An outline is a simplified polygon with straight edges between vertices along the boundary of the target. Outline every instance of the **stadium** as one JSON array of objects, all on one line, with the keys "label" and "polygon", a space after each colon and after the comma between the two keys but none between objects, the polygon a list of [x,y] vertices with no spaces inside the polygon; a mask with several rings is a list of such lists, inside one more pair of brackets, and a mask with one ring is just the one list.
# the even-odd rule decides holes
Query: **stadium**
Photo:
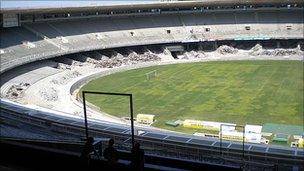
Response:
[{"label": "stadium", "polygon": [[[61,146],[66,151],[77,153],[84,139],[90,136],[99,139],[103,147],[109,138],[114,138],[117,149],[129,152],[135,141],[140,143],[150,164],[146,169],[155,165],[156,170],[163,170],[177,168],[196,171],[198,167],[224,167],[220,169],[267,170],[304,170],[302,163],[304,159],[303,142],[303,71],[304,37],[303,21],[304,3],[299,0],[262,0],[258,1],[212,0],[200,1],[155,1],[114,4],[92,4],[42,7],[38,6],[1,8],[1,45],[0,49],[1,61],[1,101],[0,114],[1,142],[8,144],[17,144],[37,146],[49,145],[48,149]],[[156,158],[165,162],[154,163]],[[186,162],[194,162],[191,167]],[[177,160],[184,164],[177,165]]]}]

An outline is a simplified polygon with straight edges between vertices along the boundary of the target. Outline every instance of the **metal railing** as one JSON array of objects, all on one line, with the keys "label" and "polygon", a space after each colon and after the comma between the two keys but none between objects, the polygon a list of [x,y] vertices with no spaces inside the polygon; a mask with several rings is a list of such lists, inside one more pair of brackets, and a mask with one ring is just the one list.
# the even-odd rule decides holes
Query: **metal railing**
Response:
[{"label": "metal railing", "polygon": [[[245,165],[254,165],[249,162],[256,162],[255,165],[259,165],[263,168],[265,164],[270,163],[282,165],[300,165],[304,159],[299,157],[291,156],[274,155],[269,153],[263,153],[253,152],[249,150],[245,150],[245,157],[250,160],[244,162],[243,157],[244,151],[240,150],[235,150],[228,148],[220,148],[215,146],[201,145],[199,144],[195,145],[191,144],[172,141],[168,140],[164,140],[147,137],[138,136],[134,136],[134,139],[140,143],[147,153],[152,154],[163,156],[169,156],[175,158],[186,159],[190,160],[203,161],[209,160],[214,162],[233,163]],[[97,130],[91,127],[90,136],[96,137],[113,138],[118,146],[117,147],[124,150],[130,150],[132,146],[130,142],[130,134],[113,132],[110,130]],[[57,128],[56,127],[56,132],[60,131],[64,133],[71,133],[69,128],[75,129],[74,134],[77,135],[83,135],[85,130],[84,127],[74,126],[60,123],[56,123],[51,122],[51,130],[47,129],[51,132],[54,127],[52,125],[63,125]],[[27,120],[35,119],[35,117],[29,115],[25,115],[21,113],[16,113],[16,117],[20,117],[20,122],[23,122]],[[227,156],[222,158],[221,154],[221,150],[227,150]],[[6,112],[1,109],[1,112]],[[14,113],[9,114],[14,116]],[[26,123],[31,124],[31,121]],[[42,124],[46,124],[43,121]]]}]

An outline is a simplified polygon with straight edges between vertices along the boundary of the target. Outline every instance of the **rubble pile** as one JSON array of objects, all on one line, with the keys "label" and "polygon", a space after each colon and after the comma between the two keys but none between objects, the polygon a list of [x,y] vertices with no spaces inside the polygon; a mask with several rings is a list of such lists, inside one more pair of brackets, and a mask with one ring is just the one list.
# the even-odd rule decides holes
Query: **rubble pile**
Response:
[{"label": "rubble pile", "polygon": [[87,58],[86,61],[88,63],[94,64],[98,64],[100,62],[98,60],[91,58]]},{"label": "rubble pile", "polygon": [[138,54],[135,52],[133,52],[129,54],[129,55],[124,57],[124,56],[119,53],[118,53],[110,58],[106,57],[102,57],[102,58],[96,65],[96,67],[107,68],[120,67],[118,66],[125,65],[134,64],[144,62],[154,61],[158,61],[162,59],[157,55],[151,52],[146,52],[143,54]]},{"label": "rubble pile", "polygon": [[272,55],[275,56],[281,56],[296,55],[303,55],[303,53],[300,49],[294,48],[296,49],[276,49],[272,51]]},{"label": "rubble pile", "polygon": [[297,48],[291,49],[285,49],[279,48],[271,50],[269,50],[263,49],[261,45],[257,44],[249,51],[249,54],[253,56],[263,56],[261,55],[268,56],[281,56],[298,55],[303,55],[303,51],[301,51],[299,45]]},{"label": "rubble pile", "polygon": [[133,52],[129,53],[129,55],[127,57],[129,60],[126,62],[132,64],[137,62],[135,62],[138,58],[140,61],[140,54],[139,56],[136,52]]},{"label": "rubble pile", "polygon": [[193,51],[183,53],[181,58],[179,59],[197,59],[206,57],[206,54],[202,51],[197,51],[191,50]]},{"label": "rubble pile", "polygon": [[103,61],[111,59],[107,56],[103,55],[102,55],[101,60]]},{"label": "rubble pile", "polygon": [[54,79],[50,82],[54,84],[58,84],[62,85],[65,84],[72,79],[77,77],[81,75],[80,73],[76,71],[71,71],[73,72],[69,72],[63,76],[57,79]]},{"label": "rubble pile", "polygon": [[264,52],[263,47],[259,44],[257,44],[249,50],[249,54],[253,56],[258,56],[264,54],[269,52]]},{"label": "rubble pile", "polygon": [[157,55],[151,52],[146,52],[143,54],[138,55],[138,54],[134,52],[132,53],[131,53],[128,55],[128,59],[134,63],[146,62],[153,61],[158,61],[162,59]]},{"label": "rubble pile", "polygon": [[65,70],[70,70],[75,67],[78,66],[84,66],[85,64],[85,63],[77,61],[70,59],[69,60],[65,60],[65,62],[61,63],[63,62],[59,62],[57,66],[58,69]]},{"label": "rubble pile", "polygon": [[73,60],[71,64],[72,68],[74,66],[83,66],[84,63],[77,61]]},{"label": "rubble pile", "polygon": [[58,99],[58,95],[57,90],[52,87],[50,88],[44,88],[39,91],[40,97],[44,98],[43,99],[43,100],[48,101],[57,101]]},{"label": "rubble pile", "polygon": [[223,46],[218,47],[216,51],[220,54],[224,55],[229,54],[236,54],[238,51],[239,50],[230,46],[225,45],[221,45]]},{"label": "rubble pile", "polygon": [[114,57],[107,59],[102,59],[98,64],[97,63],[95,67],[104,68],[111,68],[121,66],[123,63],[122,59],[118,57]]},{"label": "rubble pile", "polygon": [[256,44],[255,46],[251,48],[251,51],[255,52],[263,50],[263,48],[260,44]]},{"label": "rubble pile", "polygon": [[[114,50],[113,51],[109,51],[112,55],[109,57],[102,54],[97,53],[98,55],[94,54],[96,57],[86,57],[85,62],[81,62],[71,59],[62,59],[63,63],[58,63],[57,68],[63,70],[74,70],[76,66],[83,66],[87,65],[91,66],[95,66],[95,68],[109,68],[118,67],[124,65],[129,65],[141,63],[145,62],[158,61],[174,60],[174,59],[170,51],[166,48],[156,52],[153,52],[146,48],[144,53],[137,53],[132,50],[128,50],[128,55],[123,55]],[[257,44],[249,50],[240,50],[237,48],[233,48],[237,45],[222,45],[218,47],[215,51],[215,53],[223,55],[227,55],[226,59],[232,57],[228,55],[238,54],[239,55],[264,56],[269,57],[295,55],[303,55],[300,44],[299,44],[297,48],[291,49],[284,49],[280,48],[274,49],[265,49],[259,44]],[[211,56],[208,50],[207,52],[203,51],[191,50],[192,51],[187,51],[178,56],[177,55],[178,59],[188,60],[205,59]],[[55,84],[62,84],[59,82],[66,82],[64,81],[53,80]],[[242,47],[244,45],[238,45],[238,47]],[[216,56],[213,53],[212,56]]]},{"label": "rubble pile", "polygon": [[15,99],[23,97],[24,93],[24,91],[31,85],[28,83],[21,83],[13,85],[9,88],[9,89],[6,94],[6,97],[10,99]]},{"label": "rubble pile", "polygon": [[66,64],[60,63],[58,63],[57,68],[61,70],[71,70],[71,66]]}]

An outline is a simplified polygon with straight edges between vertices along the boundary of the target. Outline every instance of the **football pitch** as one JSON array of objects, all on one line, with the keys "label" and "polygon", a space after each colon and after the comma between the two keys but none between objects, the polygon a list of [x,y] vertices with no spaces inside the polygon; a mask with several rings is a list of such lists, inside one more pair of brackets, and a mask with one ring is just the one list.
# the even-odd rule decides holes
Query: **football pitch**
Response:
[{"label": "football pitch", "polygon": [[[303,125],[303,61],[227,61],[225,62],[209,62],[178,64],[164,65],[131,70],[114,74],[96,79],[83,86],[81,90],[102,91],[109,92],[132,93],[134,102],[134,116],[139,113],[148,114],[154,114],[156,121],[153,126],[162,128],[191,133],[197,131],[179,127],[176,128],[164,125],[166,121],[191,119],[222,122],[234,123],[243,125],[247,124],[282,123],[280,124]],[[88,95],[87,100],[91,103],[99,107],[103,111],[119,117],[125,117],[129,116],[129,102],[127,97],[120,97],[97,95]],[[149,73],[154,73],[151,77]]]}]

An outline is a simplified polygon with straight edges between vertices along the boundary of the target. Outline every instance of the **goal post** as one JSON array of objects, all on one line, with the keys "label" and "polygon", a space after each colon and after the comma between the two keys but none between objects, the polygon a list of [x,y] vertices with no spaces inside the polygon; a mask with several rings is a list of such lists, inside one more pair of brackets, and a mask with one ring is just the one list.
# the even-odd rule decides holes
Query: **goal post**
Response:
[{"label": "goal post", "polygon": [[145,73],[147,81],[148,80],[149,80],[153,78],[157,77],[157,70],[155,70]]}]

